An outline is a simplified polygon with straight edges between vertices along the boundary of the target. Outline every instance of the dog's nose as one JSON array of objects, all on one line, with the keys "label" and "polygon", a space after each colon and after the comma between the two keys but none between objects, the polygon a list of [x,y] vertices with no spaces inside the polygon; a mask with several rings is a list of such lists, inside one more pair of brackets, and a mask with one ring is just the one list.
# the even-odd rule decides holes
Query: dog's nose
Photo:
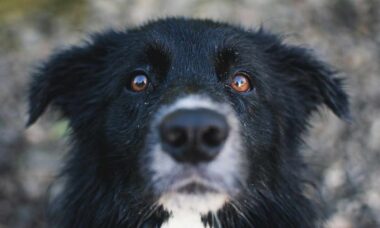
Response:
[{"label": "dog's nose", "polygon": [[160,134],[162,142],[163,150],[174,158],[177,162],[186,162],[191,163],[208,162],[214,159],[219,153],[228,136],[229,131],[229,127],[225,117],[217,112],[207,109],[193,109],[189,110],[185,109],[181,109],[173,112],[164,117],[160,125]]}]

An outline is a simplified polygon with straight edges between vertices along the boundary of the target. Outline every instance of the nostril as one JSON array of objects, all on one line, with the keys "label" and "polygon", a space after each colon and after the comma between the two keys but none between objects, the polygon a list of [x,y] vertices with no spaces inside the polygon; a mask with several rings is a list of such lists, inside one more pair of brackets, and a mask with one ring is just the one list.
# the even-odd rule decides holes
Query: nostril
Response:
[{"label": "nostril", "polygon": [[182,128],[176,127],[170,129],[163,134],[164,135],[164,139],[166,142],[167,143],[174,147],[180,147],[185,144],[188,140],[188,138],[186,130]]},{"label": "nostril", "polygon": [[203,132],[201,139],[206,146],[213,147],[217,147],[221,145],[225,140],[227,137],[227,131],[224,129],[215,126],[211,126],[206,129]]}]

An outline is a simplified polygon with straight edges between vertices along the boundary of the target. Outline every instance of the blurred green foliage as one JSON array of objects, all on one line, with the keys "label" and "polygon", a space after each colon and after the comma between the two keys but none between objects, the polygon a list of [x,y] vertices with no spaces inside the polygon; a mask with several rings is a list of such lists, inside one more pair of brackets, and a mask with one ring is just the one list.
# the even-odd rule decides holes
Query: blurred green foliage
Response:
[{"label": "blurred green foliage", "polygon": [[58,139],[64,136],[68,133],[68,121],[64,120],[60,120],[55,123],[54,124],[51,130],[51,134],[53,138]]},{"label": "blurred green foliage", "polygon": [[86,13],[86,5],[87,5],[85,0],[21,0],[0,0],[0,24],[10,22],[27,19],[30,16],[34,14],[48,14],[60,17],[65,17],[70,20],[79,21],[83,18]]},{"label": "blurred green foliage", "polygon": [[20,29],[18,25],[35,27],[40,29],[41,34],[48,34],[53,33],[52,28],[57,25],[57,23],[62,22],[66,25],[78,26],[83,23],[88,13],[87,0],[0,0],[0,48],[4,50],[14,50],[19,47]]}]

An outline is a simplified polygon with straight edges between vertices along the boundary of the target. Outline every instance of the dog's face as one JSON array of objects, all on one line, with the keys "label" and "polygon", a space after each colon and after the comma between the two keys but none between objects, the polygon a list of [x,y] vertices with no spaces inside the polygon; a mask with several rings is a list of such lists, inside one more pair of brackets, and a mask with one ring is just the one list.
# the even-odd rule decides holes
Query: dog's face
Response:
[{"label": "dog's face", "polygon": [[[96,177],[99,182],[109,186],[111,192],[121,198],[136,198],[136,206],[140,201],[159,206],[173,212],[187,210],[203,214],[217,211],[225,205],[236,207],[255,207],[260,205],[262,200],[277,191],[300,191],[297,180],[298,160],[297,148],[311,112],[324,103],[340,117],[348,117],[347,99],[339,80],[334,77],[334,72],[302,48],[284,45],[280,39],[263,31],[247,31],[227,25],[208,21],[169,19],[148,24],[140,28],[121,32],[110,32],[94,36],[90,43],[58,53],[37,73],[32,85],[30,99],[30,124],[36,120],[50,102],[54,104],[69,120],[77,150],[73,152],[77,165],[69,164],[71,168]],[[289,186],[294,182],[296,186]]]}]

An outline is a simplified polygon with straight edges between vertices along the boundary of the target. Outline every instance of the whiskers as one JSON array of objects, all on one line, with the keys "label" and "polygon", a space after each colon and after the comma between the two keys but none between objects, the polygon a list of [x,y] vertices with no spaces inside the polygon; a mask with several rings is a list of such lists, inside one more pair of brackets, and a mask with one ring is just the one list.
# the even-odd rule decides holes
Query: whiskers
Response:
[{"label": "whiskers", "polygon": [[247,207],[240,203],[242,202],[238,201],[232,201],[227,204],[232,207],[238,216],[250,226],[248,227],[254,227],[254,226],[251,221],[249,215],[248,215],[245,213],[247,210],[243,208]]},{"label": "whiskers", "polygon": [[217,213],[215,212],[213,212],[212,215],[212,223],[213,227],[211,228],[222,228],[222,225]]},{"label": "whiskers", "polygon": [[[250,185],[240,176],[235,176],[235,182],[236,180],[237,187],[240,191],[239,192],[239,196],[243,195],[246,197],[242,198],[236,195],[227,202],[224,208],[226,213],[223,213],[225,217],[223,219],[228,225],[233,224],[237,226],[242,224],[235,224],[236,220],[236,216],[242,219],[237,219],[245,222],[247,227],[254,227],[252,219],[249,213],[250,211],[254,210],[254,204],[255,196],[252,192],[252,189],[250,189]],[[233,210],[227,210],[231,208]]]},{"label": "whiskers", "polygon": [[140,216],[140,218],[137,224],[137,228],[143,227],[144,223],[151,218],[153,214],[154,214],[160,209],[160,205],[156,202],[153,203],[153,204],[145,206],[145,207],[141,209],[138,213]]}]

